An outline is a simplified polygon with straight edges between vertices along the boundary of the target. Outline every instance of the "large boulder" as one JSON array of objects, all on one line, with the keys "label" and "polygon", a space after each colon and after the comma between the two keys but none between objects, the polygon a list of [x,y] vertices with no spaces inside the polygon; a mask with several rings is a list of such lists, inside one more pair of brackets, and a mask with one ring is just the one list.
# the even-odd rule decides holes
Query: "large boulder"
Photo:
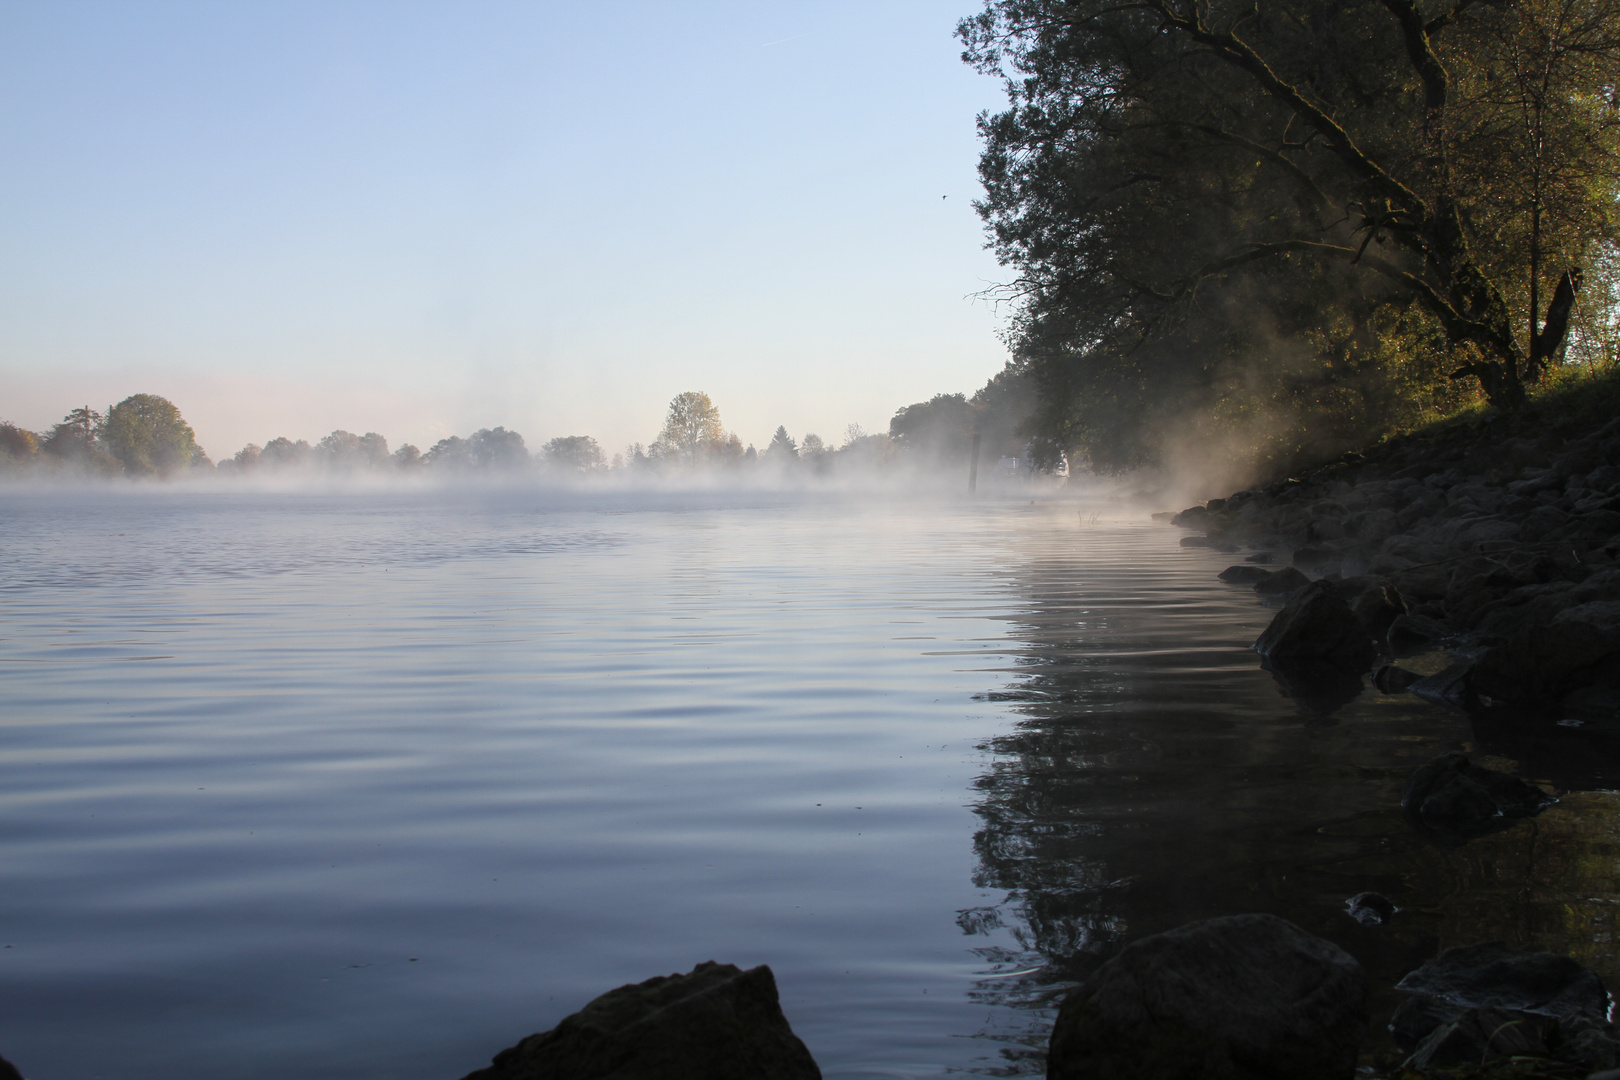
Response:
[{"label": "large boulder", "polygon": [[1142,939],[1125,947],[1065,999],[1057,1018],[1048,1053],[1048,1080],[1323,1080],[1347,1080],[1354,1075],[1358,1048],[1368,1029],[1366,979],[1360,964],[1337,946],[1273,915],[1249,914],[1205,920]]},{"label": "large boulder", "polygon": [[1368,669],[1376,658],[1377,651],[1368,632],[1333,582],[1316,581],[1303,588],[1289,600],[1252,647],[1274,667],[1328,665],[1360,672]]},{"label": "large boulder", "polygon": [[1507,642],[1487,651],[1475,665],[1474,682],[1480,694],[1525,706],[1551,706],[1573,693],[1593,687],[1620,687],[1620,600],[1596,600],[1562,610],[1548,623],[1532,623],[1521,627]]},{"label": "large boulder", "polygon": [[619,988],[597,998],[550,1030],[530,1036],[496,1055],[491,1065],[468,1075],[464,1080],[820,1080],[820,1071],[805,1045],[792,1031],[780,1007],[771,968],[763,965],[744,971],[735,966],[708,961],[685,973],[658,977]]}]

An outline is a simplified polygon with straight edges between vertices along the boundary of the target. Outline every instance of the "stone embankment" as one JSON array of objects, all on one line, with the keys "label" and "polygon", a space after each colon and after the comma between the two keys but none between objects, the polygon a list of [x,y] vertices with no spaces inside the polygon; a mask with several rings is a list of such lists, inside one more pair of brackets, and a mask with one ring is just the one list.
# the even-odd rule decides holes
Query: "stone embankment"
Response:
[{"label": "stone embankment", "polygon": [[[1393,668],[1379,672],[1379,689],[1412,691],[1468,709],[1500,703],[1527,710],[1620,716],[1620,417],[1598,425],[1522,416],[1396,440],[1297,478],[1189,508],[1170,520],[1194,531],[1182,544],[1250,554],[1223,576],[1288,602],[1293,631],[1274,625],[1256,646],[1278,674],[1307,686],[1371,669],[1375,663],[1424,648],[1449,647],[1461,663],[1444,677],[1421,680]],[[1346,607],[1363,633],[1346,632]],[[1310,574],[1326,583],[1309,592]]]}]

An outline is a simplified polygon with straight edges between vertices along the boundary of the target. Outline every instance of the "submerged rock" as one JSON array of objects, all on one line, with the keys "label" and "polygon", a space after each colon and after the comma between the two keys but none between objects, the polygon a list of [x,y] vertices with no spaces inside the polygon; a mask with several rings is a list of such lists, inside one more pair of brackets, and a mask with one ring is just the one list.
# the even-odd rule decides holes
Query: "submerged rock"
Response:
[{"label": "submerged rock", "polygon": [[1234,584],[1253,584],[1263,581],[1272,576],[1271,572],[1254,565],[1233,565],[1222,571],[1218,576],[1219,580]]},{"label": "submerged rock", "polygon": [[496,1055],[491,1065],[468,1075],[464,1080],[761,1080],[821,1080],[819,1068],[782,1013],[772,971],[763,965],[745,971],[709,960],[687,973],[657,977],[613,990],[597,998],[547,1032],[532,1035]]},{"label": "submerged rock", "polygon": [[1365,926],[1376,926],[1388,923],[1399,910],[1390,899],[1376,892],[1367,891],[1358,894],[1349,899],[1346,904],[1347,913],[1359,923]]},{"label": "submerged rock", "polygon": [[1166,1080],[1195,1077],[1223,1080],[1345,1080],[1354,1075],[1357,1050],[1367,1030],[1366,979],[1359,963],[1338,947],[1274,915],[1250,914],[1205,920],[1142,939],[1125,947],[1063,1001],[1051,1038],[1047,1076],[1053,1080]]},{"label": "submerged rock", "polygon": [[1558,799],[1515,777],[1471,764],[1462,753],[1443,754],[1415,770],[1403,792],[1401,806],[1416,822],[1448,838],[1465,839],[1506,828],[1517,820],[1536,815]]}]

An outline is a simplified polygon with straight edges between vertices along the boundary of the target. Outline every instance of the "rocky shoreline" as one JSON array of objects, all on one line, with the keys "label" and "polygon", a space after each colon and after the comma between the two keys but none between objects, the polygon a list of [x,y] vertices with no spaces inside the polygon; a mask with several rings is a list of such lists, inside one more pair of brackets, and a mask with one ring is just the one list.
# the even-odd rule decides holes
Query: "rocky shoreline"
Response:
[{"label": "rocky shoreline", "polygon": [[1446,647],[1459,662],[1442,680],[1410,681],[1398,672],[1380,672],[1380,690],[1405,690],[1469,710],[1504,705],[1527,713],[1598,719],[1620,717],[1620,417],[1597,423],[1524,414],[1397,439],[1292,479],[1160,517],[1195,532],[1181,543],[1248,555],[1224,575],[1292,606],[1317,576],[1319,594],[1332,594],[1351,609],[1364,634],[1313,643],[1308,635],[1328,632],[1332,618],[1258,648],[1279,677],[1325,708],[1378,665],[1417,651]]}]

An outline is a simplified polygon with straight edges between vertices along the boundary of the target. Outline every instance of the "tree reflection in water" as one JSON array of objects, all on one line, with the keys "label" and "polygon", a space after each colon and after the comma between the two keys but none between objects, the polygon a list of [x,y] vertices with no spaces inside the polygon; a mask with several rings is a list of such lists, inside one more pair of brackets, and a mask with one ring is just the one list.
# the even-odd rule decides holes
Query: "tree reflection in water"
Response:
[{"label": "tree reflection in water", "polygon": [[[988,766],[976,782],[975,884],[996,902],[961,912],[958,921],[984,965],[973,995],[991,1017],[977,1036],[1001,1043],[1001,1074],[1038,1072],[1049,1024],[1062,994],[1123,942],[1200,918],[1248,911],[1273,912],[1340,944],[1363,962],[1374,984],[1374,1049],[1378,1048],[1398,977],[1444,947],[1492,939],[1574,955],[1616,985],[1615,934],[1620,917],[1620,795],[1620,737],[1593,724],[1577,728],[1519,717],[1470,718],[1413,699],[1339,687],[1320,695],[1271,677],[1247,648],[1271,616],[1247,592],[1217,583],[1209,554],[1174,548],[1177,533],[1125,525],[1066,535],[1057,516],[1007,572],[1022,602],[1007,627],[1020,659],[988,700],[1008,702],[1011,726],[982,745]],[[1461,846],[1445,846],[1415,831],[1399,811],[1400,791],[1413,768],[1453,748],[1558,791],[1563,801],[1538,818]],[[1387,894],[1403,910],[1385,927],[1364,927],[1347,915],[1346,899],[1369,888]]]}]

